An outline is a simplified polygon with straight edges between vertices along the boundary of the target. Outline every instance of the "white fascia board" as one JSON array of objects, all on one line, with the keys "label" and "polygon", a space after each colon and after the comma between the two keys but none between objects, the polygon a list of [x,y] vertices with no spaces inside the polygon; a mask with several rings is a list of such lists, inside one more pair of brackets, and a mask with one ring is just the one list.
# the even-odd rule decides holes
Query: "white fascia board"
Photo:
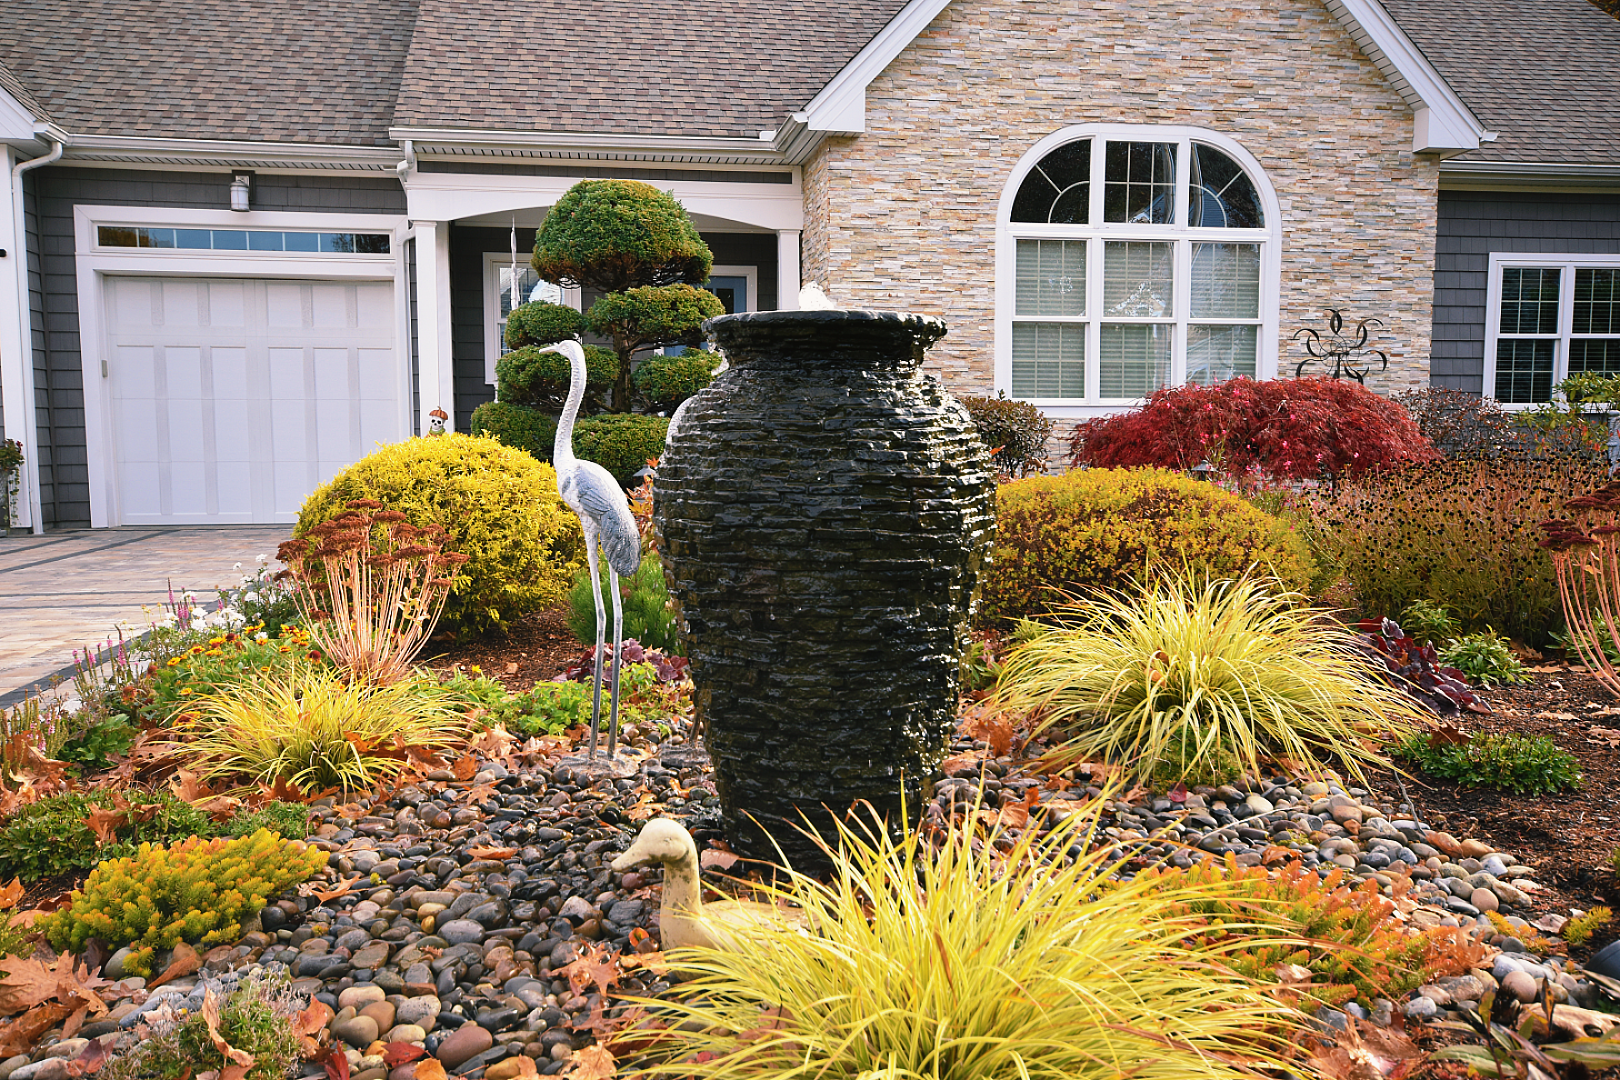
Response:
[{"label": "white fascia board", "polygon": [[0,86],[0,143],[24,146],[34,145],[39,142],[36,132],[41,125],[31,111],[5,89]]},{"label": "white fascia board", "polygon": [[804,107],[802,123],[812,132],[849,135],[865,133],[866,89],[932,22],[949,5],[949,0],[912,0]]},{"label": "white fascia board", "polygon": [[1414,120],[1413,152],[1461,152],[1478,148],[1481,142],[1496,138],[1484,126],[1377,0],[1325,0],[1325,5],[1413,110]]},{"label": "white fascia board", "polygon": [[464,154],[569,159],[587,158],[681,163],[786,164],[772,144],[759,138],[631,135],[606,133],[547,132],[397,127],[389,129],[389,137],[399,142],[411,140],[419,157]]},{"label": "white fascia board", "polygon": [[79,134],[70,139],[65,160],[141,162],[164,164],[192,164],[219,167],[350,169],[365,171],[391,171],[403,158],[403,152],[397,148],[227,140],[202,140]]}]

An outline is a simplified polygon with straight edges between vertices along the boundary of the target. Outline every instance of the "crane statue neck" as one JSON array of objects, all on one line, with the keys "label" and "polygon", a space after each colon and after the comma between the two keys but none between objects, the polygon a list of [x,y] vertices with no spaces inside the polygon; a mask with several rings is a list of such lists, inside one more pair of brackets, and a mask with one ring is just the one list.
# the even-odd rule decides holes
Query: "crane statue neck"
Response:
[{"label": "crane statue neck", "polygon": [[583,399],[587,378],[586,366],[583,348],[576,342],[562,342],[550,349],[564,356],[570,361],[570,378],[568,396],[562,413],[558,421],[554,439],[553,464],[559,474],[567,470],[575,461],[572,445],[572,435],[577,414]]}]

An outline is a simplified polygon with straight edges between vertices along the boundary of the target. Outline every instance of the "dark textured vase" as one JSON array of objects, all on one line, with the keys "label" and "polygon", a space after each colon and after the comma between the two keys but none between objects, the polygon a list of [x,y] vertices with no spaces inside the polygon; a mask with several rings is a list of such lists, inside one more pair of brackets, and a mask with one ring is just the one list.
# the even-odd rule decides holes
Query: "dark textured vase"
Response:
[{"label": "dark textured vase", "polygon": [[897,825],[903,792],[914,820],[952,736],[969,605],[993,533],[994,472],[966,411],[919,367],[925,349],[946,333],[940,320],[883,311],[750,312],[707,323],[731,367],[688,403],[657,471],[655,504],[662,556],[681,614],[700,716],[705,723],[727,834],[744,855],[776,859],[772,839],[798,865],[818,862],[816,849],[795,827],[809,823],[829,836],[831,818],[864,801]]}]

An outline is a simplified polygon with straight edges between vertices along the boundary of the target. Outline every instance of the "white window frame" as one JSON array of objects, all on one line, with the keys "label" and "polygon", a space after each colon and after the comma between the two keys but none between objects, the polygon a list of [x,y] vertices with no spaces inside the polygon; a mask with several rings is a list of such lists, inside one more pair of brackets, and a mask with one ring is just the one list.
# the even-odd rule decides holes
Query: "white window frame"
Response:
[{"label": "white window frame", "polygon": [[[503,353],[503,334],[500,316],[500,270],[512,268],[512,252],[502,252],[485,252],[484,259],[483,292],[484,300],[485,381],[490,386],[496,385],[496,365]],[[581,311],[582,290],[564,288],[562,292],[562,303]],[[520,269],[530,268],[528,260],[520,251],[518,260]]]},{"label": "white window frame", "polygon": [[[1560,271],[1558,326],[1555,334],[1509,335],[1524,338],[1555,338],[1552,382],[1554,388],[1568,376],[1568,359],[1573,330],[1574,288],[1576,268],[1620,269],[1620,254],[1494,253],[1489,255],[1486,309],[1486,326],[1482,397],[1495,400],[1496,369],[1500,331],[1503,271],[1507,268],[1556,269]],[[1543,403],[1498,402],[1504,411],[1530,410]],[[1554,389],[1551,400],[1559,402],[1563,399]]]},{"label": "white window frame", "polygon": [[[104,323],[104,282],[107,275],[207,276],[274,279],[357,280],[390,281],[394,291],[400,432],[412,432],[411,323],[405,241],[410,236],[409,219],[399,215],[190,209],[186,208],[83,205],[74,206],[75,255],[88,481],[92,528],[121,525],[120,493],[117,488],[112,410],[106,383],[109,351]],[[99,245],[100,226],[203,228],[212,229],[388,233],[391,237],[390,254],[349,254],[117,247]]]},{"label": "white window frame", "polygon": [[[1087,241],[1087,317],[1071,320],[1087,323],[1085,398],[1026,398],[1054,419],[1078,419],[1120,412],[1140,405],[1142,399],[1107,399],[1098,397],[1104,246],[1108,241],[1173,241],[1174,318],[1131,320],[1174,324],[1170,386],[1185,382],[1187,326],[1230,321],[1249,323],[1253,320],[1192,319],[1190,270],[1192,243],[1258,244],[1260,251],[1260,315],[1255,378],[1274,378],[1277,370],[1281,247],[1281,207],[1269,178],[1251,153],[1229,136],[1202,128],[1177,125],[1086,124],[1062,128],[1031,147],[1016,164],[1004,189],[998,210],[996,253],[995,388],[1012,395],[1012,335],[1016,281],[1016,246],[1018,239],[1062,239]],[[1100,144],[1111,141],[1168,143],[1177,145],[1175,224],[1105,223],[1102,218],[1106,156]],[[1011,222],[1010,215],[1018,190],[1031,170],[1057,147],[1086,138],[1093,139],[1089,224],[1078,226]],[[1205,143],[1227,155],[1247,173],[1260,200],[1266,224],[1262,229],[1192,228],[1186,226],[1191,168],[1191,143]]]},{"label": "white window frame", "polygon": [[738,277],[746,279],[746,293],[743,304],[737,313],[758,311],[758,266],[722,265],[713,265],[710,271],[710,278],[719,277]]}]

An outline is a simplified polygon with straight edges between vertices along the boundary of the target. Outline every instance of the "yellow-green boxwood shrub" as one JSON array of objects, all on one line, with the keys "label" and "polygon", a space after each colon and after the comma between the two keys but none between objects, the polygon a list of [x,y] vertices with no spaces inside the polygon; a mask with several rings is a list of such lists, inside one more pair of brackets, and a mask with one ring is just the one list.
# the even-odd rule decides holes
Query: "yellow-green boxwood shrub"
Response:
[{"label": "yellow-green boxwood shrub", "polygon": [[439,626],[466,634],[507,628],[511,620],[556,603],[564,597],[583,558],[583,540],[577,517],[559,499],[554,470],[523,451],[493,439],[456,433],[412,439],[382,447],[316,490],[304,504],[294,531],[297,537],[342,512],[349,501],[365,498],[378,500],[386,509],[402,512],[418,528],[436,523],[449,535],[448,548],[469,557],[458,571]]},{"label": "yellow-green boxwood shrub", "polygon": [[992,562],[984,578],[981,618],[991,622],[1038,615],[1061,605],[1062,593],[1079,594],[1129,587],[1161,571],[1207,573],[1216,578],[1237,577],[1252,571],[1277,578],[1290,589],[1303,590],[1309,586],[1314,568],[1308,547],[1296,529],[1221,488],[1166,469],[1100,469],[1075,470],[1061,476],[1037,476],[1006,482],[998,490],[996,539]]},{"label": "yellow-green boxwood shrub", "polygon": [[82,890],[72,893],[69,903],[38,923],[48,942],[59,951],[80,952],[92,936],[115,948],[133,946],[127,971],[150,976],[154,949],[171,949],[181,942],[204,946],[237,941],[243,920],[255,915],[272,897],[317,873],[328,862],[325,852],[299,841],[287,841],[263,828],[247,838],[204,840],[196,837],[169,847],[141,844],[134,856],[102,862],[91,872]]}]

